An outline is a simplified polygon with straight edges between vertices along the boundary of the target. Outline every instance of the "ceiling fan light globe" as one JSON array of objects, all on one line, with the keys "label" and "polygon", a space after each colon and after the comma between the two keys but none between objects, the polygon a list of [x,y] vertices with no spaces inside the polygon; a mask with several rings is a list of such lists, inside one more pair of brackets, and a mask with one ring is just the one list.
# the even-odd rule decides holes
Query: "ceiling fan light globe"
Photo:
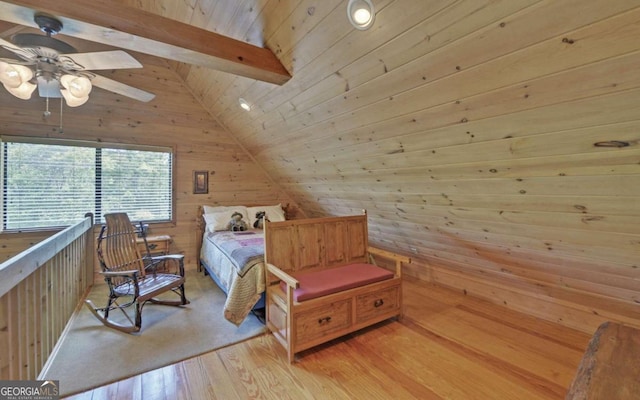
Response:
[{"label": "ceiling fan light globe", "polygon": [[15,69],[10,65],[4,62],[0,62],[0,82],[7,88],[9,87],[14,88],[18,87],[21,83],[21,79],[19,75]]},{"label": "ceiling fan light globe", "polygon": [[77,76],[66,74],[68,75],[63,75],[60,79],[61,84],[70,94],[76,98],[88,98],[88,96],[91,91],[92,87],[91,83],[89,79],[83,76]]},{"label": "ceiling fan light globe", "polygon": [[28,81],[24,82],[16,88],[11,87],[7,87],[7,85],[3,85],[7,91],[16,97],[21,99],[26,100],[30,99],[33,92],[36,88],[38,86]]},{"label": "ceiling fan light globe", "polygon": [[65,100],[65,103],[70,107],[77,107],[82,105],[88,101],[89,97],[88,95],[83,97],[77,97],[72,94],[68,89],[61,89],[61,93]]},{"label": "ceiling fan light globe", "polygon": [[15,65],[4,62],[0,62],[0,82],[2,82],[5,87],[10,87],[16,89],[20,87],[23,83],[27,82],[33,78],[33,71],[29,68],[25,66],[21,65]]}]

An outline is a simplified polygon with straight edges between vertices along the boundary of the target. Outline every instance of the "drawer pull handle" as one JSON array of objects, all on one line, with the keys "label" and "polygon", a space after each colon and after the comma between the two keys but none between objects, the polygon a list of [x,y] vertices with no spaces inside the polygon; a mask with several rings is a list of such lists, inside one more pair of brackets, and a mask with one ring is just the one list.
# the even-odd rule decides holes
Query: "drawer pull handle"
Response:
[{"label": "drawer pull handle", "polygon": [[149,244],[149,249],[152,250],[156,249],[158,245],[156,244]]},{"label": "drawer pull handle", "polygon": [[382,299],[378,299],[374,301],[374,307],[378,308],[379,307],[383,305],[384,304],[384,300]]},{"label": "drawer pull handle", "polygon": [[318,324],[321,325],[327,324],[331,321],[331,317],[329,316],[321,318],[318,319]]}]

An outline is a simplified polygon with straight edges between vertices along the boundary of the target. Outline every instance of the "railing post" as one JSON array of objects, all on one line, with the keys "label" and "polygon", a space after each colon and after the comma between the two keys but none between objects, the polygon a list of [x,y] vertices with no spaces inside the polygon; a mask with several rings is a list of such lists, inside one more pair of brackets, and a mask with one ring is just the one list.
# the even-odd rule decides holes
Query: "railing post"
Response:
[{"label": "railing post", "polygon": [[86,249],[86,257],[85,261],[86,267],[84,271],[86,282],[85,288],[88,288],[94,285],[95,269],[95,244],[94,231],[93,227],[95,223],[94,217],[93,213],[86,213],[84,218],[90,218],[91,222],[91,227],[86,233],[86,243],[85,241]]}]

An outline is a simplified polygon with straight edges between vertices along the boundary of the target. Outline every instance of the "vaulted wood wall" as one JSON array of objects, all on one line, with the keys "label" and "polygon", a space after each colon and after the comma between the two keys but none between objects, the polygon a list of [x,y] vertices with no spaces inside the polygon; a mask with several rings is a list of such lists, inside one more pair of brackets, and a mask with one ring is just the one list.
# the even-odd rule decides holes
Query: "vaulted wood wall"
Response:
[{"label": "vaulted wood wall", "polygon": [[[192,11],[183,7],[154,11],[272,48],[294,77],[281,87],[180,65],[178,70],[202,101],[310,215],[346,214],[368,209],[372,243],[412,256],[414,262],[407,273],[592,333],[602,320],[612,319],[638,325],[640,314],[640,184],[640,68],[640,1],[506,1],[374,0],[378,13],[374,28],[358,32],[348,24],[345,13],[346,1],[264,1],[252,8],[245,1],[234,9],[238,24],[220,26],[210,22],[220,16],[223,1],[196,1]],[[239,96],[255,105],[249,114],[236,107]]]},{"label": "vaulted wood wall", "polygon": [[[112,95],[67,115],[64,134],[178,145],[178,224],[173,233],[187,234],[195,207],[203,198],[226,202],[259,195],[268,201],[284,198],[262,173],[264,169],[309,216],[340,215],[368,210],[371,243],[411,256],[414,261],[406,273],[591,333],[608,318],[640,327],[640,68],[640,1],[564,0],[373,0],[378,13],[373,29],[357,32],[346,20],[346,0],[191,0],[187,2],[118,0],[119,4],[136,7],[272,49],[293,76],[283,87],[184,64],[167,64],[183,78],[188,90],[158,60],[146,59],[144,72],[113,74],[160,94],[151,111]],[[24,134],[50,133],[50,126],[40,126],[1,93],[2,131],[17,130]],[[190,195],[192,169],[213,169],[211,196]],[[239,96],[254,106],[248,114],[238,107]],[[179,247],[185,249],[192,239],[180,236]],[[249,151],[247,155],[234,143],[236,139]],[[201,104],[221,125],[197,107]]]}]

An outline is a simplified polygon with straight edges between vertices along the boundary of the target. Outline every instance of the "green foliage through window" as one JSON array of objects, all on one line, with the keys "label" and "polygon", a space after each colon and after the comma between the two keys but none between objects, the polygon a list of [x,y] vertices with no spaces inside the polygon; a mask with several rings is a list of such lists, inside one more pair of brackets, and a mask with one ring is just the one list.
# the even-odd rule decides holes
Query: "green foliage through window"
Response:
[{"label": "green foliage through window", "polygon": [[128,213],[131,220],[150,222],[172,220],[172,154],[169,150],[155,151],[100,147],[85,147],[74,145],[40,144],[16,142],[2,142],[3,172],[3,230],[33,229],[66,226],[76,223],[88,212],[94,213],[97,222],[102,222],[102,214],[119,211]]}]

